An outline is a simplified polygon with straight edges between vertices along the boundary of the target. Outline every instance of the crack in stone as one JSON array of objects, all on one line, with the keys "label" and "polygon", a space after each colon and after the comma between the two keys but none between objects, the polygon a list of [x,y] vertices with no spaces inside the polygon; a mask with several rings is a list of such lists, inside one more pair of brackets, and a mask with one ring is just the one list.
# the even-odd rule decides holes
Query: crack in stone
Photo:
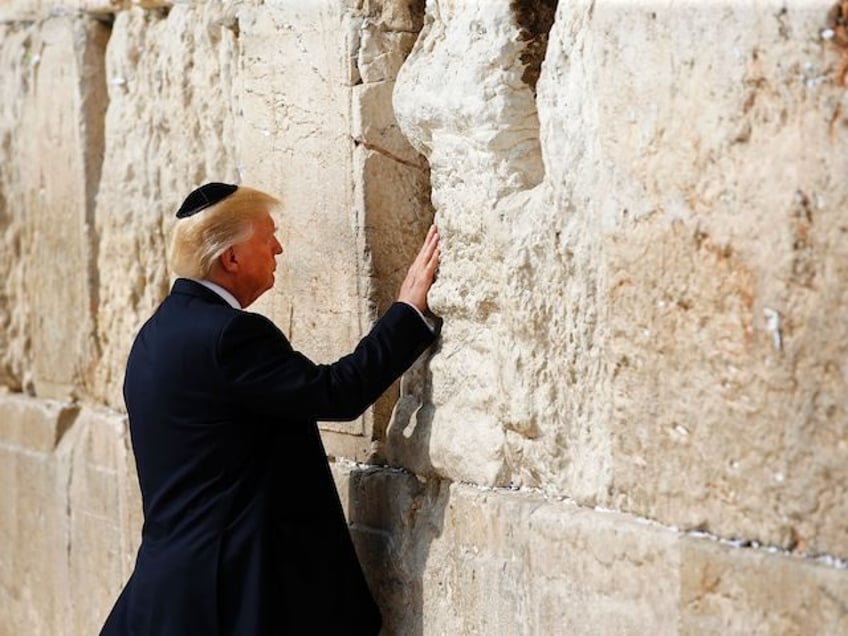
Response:
[{"label": "crack in stone", "polygon": [[[671,532],[680,537],[710,540],[732,548],[770,555],[788,557],[808,562],[812,562],[838,570],[848,570],[848,560],[828,553],[793,552],[776,545],[763,544],[758,541],[724,537],[712,533],[693,530],[682,530],[678,527],[649,518],[622,511],[595,506],[584,506],[568,496],[554,497],[539,489],[529,488],[491,487],[465,481],[452,482],[449,480],[441,479],[449,485],[453,483],[480,491],[519,497],[526,495],[541,496],[549,504],[561,503],[571,505],[580,510],[620,515],[633,521],[660,528]],[[416,474],[402,467],[393,467],[343,460],[337,460],[338,465],[348,465],[359,470],[380,471],[412,476],[418,478]]]},{"label": "crack in stone", "polygon": [[356,145],[360,145],[369,150],[371,150],[404,165],[419,169],[420,170],[425,170],[425,167],[412,161],[402,158],[388,150],[377,145],[365,141],[361,139],[354,138],[354,142]]},{"label": "crack in stone", "polygon": [[535,97],[536,91],[536,85],[540,76],[542,63],[546,55],[550,30],[553,26],[558,0],[512,0],[510,7],[513,12],[520,31],[519,38],[526,43],[524,51],[520,54],[520,61],[526,65],[521,80],[531,88]]}]

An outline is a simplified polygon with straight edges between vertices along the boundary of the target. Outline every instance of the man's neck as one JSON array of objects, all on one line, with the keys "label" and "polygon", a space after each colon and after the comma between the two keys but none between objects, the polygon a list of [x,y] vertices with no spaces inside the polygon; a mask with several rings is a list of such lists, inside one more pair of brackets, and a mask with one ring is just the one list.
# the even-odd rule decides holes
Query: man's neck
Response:
[{"label": "man's neck", "polygon": [[209,289],[226,301],[233,307],[237,309],[242,309],[241,304],[232,292],[218,282],[208,279],[192,279]]}]

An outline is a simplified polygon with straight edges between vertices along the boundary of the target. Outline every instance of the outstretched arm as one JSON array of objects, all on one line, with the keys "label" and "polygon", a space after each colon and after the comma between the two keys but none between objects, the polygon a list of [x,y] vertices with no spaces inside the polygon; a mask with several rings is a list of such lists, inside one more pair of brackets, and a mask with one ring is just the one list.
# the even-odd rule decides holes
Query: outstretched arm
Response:
[{"label": "outstretched arm", "polygon": [[267,318],[247,312],[237,315],[225,329],[219,342],[218,355],[232,388],[252,409],[283,418],[302,419],[353,419],[375,401],[384,390],[408,368],[436,336],[415,313],[428,311],[427,297],[439,262],[438,230],[432,226],[418,255],[411,266],[399,294],[398,300],[374,326],[352,353],[329,365],[316,365],[300,353],[293,351],[284,335]]}]

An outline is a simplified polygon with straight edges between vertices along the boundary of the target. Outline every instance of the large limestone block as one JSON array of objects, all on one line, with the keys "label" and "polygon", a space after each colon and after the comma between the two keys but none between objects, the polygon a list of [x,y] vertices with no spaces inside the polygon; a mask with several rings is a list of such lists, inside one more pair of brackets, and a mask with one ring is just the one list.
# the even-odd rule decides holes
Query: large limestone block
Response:
[{"label": "large limestone block", "polygon": [[[621,6],[570,6],[559,13],[540,86],[539,104],[543,141],[554,199],[574,202],[584,236],[568,235],[566,245],[576,263],[594,260],[590,305],[598,319],[564,335],[594,334],[591,349],[601,371],[601,382],[578,391],[609,443],[599,460],[606,465],[607,492],[597,491],[609,503],[678,525],[704,528],[726,536],[741,536],[806,551],[848,554],[845,501],[846,375],[842,366],[848,334],[839,314],[844,298],[844,227],[848,221],[848,188],[832,176],[848,169],[843,114],[846,93],[833,79],[837,56],[820,34],[826,24],[830,2],[726,6],[721,17],[708,7],[663,12],[635,6],[622,15]],[[571,434],[573,456],[592,451]],[[574,478],[550,478],[569,490]],[[710,42],[732,42],[732,46],[707,47]],[[581,97],[561,106],[568,94]],[[694,37],[705,48],[690,48]]]},{"label": "large limestone block", "polygon": [[333,464],[333,472],[345,506],[360,560],[384,615],[385,631],[394,634],[586,634],[811,633],[834,634],[844,633],[848,572],[841,563],[801,558],[764,549],[719,542],[709,537],[691,535],[621,513],[584,508],[535,493],[485,489],[418,478],[402,471]]},{"label": "large limestone block", "polygon": [[[240,46],[243,54],[239,90],[243,96],[242,113],[237,123],[240,142],[252,151],[244,157],[244,172],[254,180],[270,183],[283,202],[279,226],[285,251],[277,271],[277,285],[256,306],[276,321],[292,340],[294,346],[316,361],[329,362],[350,351],[369,321],[363,305],[362,287],[368,278],[363,257],[364,243],[361,219],[355,215],[353,183],[353,144],[350,133],[353,16],[337,2],[327,0],[307,3],[278,3],[265,7],[246,8],[240,15]],[[360,435],[365,432],[363,421],[332,426],[335,430]]]},{"label": "large limestone block", "polygon": [[404,472],[334,465],[334,473],[345,504],[359,556],[383,612],[386,632],[401,634],[457,633],[466,634],[643,633],[673,633],[677,621],[679,568],[676,534],[615,515],[579,509],[572,504],[550,503],[540,496],[484,490],[436,480],[422,481]]},{"label": "large limestone block", "polygon": [[678,549],[675,535],[660,528],[648,526],[622,516],[577,508],[572,504],[547,502],[539,496],[486,491],[464,486],[453,486],[441,536],[430,550],[425,596],[427,609],[426,633],[512,633],[516,634],[591,633],[673,633],[678,614]]},{"label": "large limestone block", "polygon": [[783,555],[778,556],[762,550],[743,550],[700,539],[685,538],[681,542],[680,610],[679,634],[721,633],[726,634],[844,634],[848,629],[848,573],[843,564],[839,567]]},{"label": "large limestone block", "polygon": [[[848,554],[845,518],[845,400],[843,291],[847,188],[832,175],[845,173],[845,90],[838,85],[841,51],[821,35],[829,19],[830,2],[665,6],[596,2],[559,3],[550,36],[536,33],[535,43],[548,43],[536,95],[522,74],[520,40],[532,48],[534,30],[504,4],[429,2],[424,30],[396,82],[395,105],[403,130],[431,162],[433,195],[446,245],[434,302],[445,315],[444,346],[432,363],[435,411],[429,443],[430,461],[442,475],[480,482],[526,484],[654,517],[670,523],[802,549]],[[529,164],[533,120],[545,171]],[[491,130],[502,131],[510,142],[493,141]]]},{"label": "large limestone block", "polygon": [[400,124],[414,146],[428,157],[431,165],[432,196],[443,237],[443,257],[439,282],[430,295],[434,308],[445,316],[442,353],[432,360],[435,416],[430,434],[431,462],[444,476],[487,483],[506,482],[505,436],[501,414],[503,399],[495,353],[502,346],[499,325],[502,308],[500,267],[503,255],[491,234],[495,204],[503,197],[536,184],[542,176],[537,115],[531,86],[523,81],[525,44],[513,5],[506,2],[458,2],[443,0],[428,3],[426,19],[418,41],[399,74],[393,99]]},{"label": "large limestone block", "polygon": [[68,462],[70,472],[68,517],[69,535],[67,554],[70,584],[65,622],[69,634],[92,634],[99,630],[126,580],[134,562],[141,531],[140,515],[141,507],[136,478],[130,459],[128,427],[125,416],[108,412],[83,409],[75,425],[71,442],[59,452],[60,461]]},{"label": "large limestone block", "polygon": [[174,213],[190,189],[206,181],[238,182],[239,157],[234,135],[234,117],[238,109],[238,96],[232,92],[232,78],[238,64],[237,23],[229,9],[216,2],[193,5],[180,4],[167,13],[134,9],[120,12],[116,17],[106,57],[109,103],[105,126],[106,135],[104,165],[96,210],[96,230],[100,238],[97,266],[100,278],[98,333],[104,354],[91,395],[115,408],[123,408],[121,385],[125,362],[133,336],[167,292],[170,284],[166,255]]},{"label": "large limestone block", "polygon": [[0,557],[0,634],[96,634],[133,565],[141,528],[141,503],[129,443],[125,415],[79,408],[70,404],[15,395],[0,396],[0,468],[0,541],[4,547]]},{"label": "large limestone block", "polygon": [[69,585],[69,574],[67,566],[68,531],[66,522],[68,473],[55,461],[54,451],[77,415],[77,408],[58,402],[47,402],[16,395],[1,395],[0,400],[0,535],[0,605],[0,634],[54,634],[63,632],[64,603]]},{"label": "large limestone block", "polygon": [[421,634],[424,610],[423,579],[428,562],[429,547],[441,528],[440,512],[448,501],[448,483],[439,481],[421,482],[414,476],[398,470],[361,470],[349,464],[332,464],[333,472],[350,525],[357,551],[367,580],[383,614],[384,632],[394,634]]},{"label": "large limestone block", "polygon": [[9,32],[3,43],[6,65],[2,127],[4,166],[0,209],[9,263],[9,276],[4,279],[8,330],[2,346],[7,368],[3,381],[16,390],[25,385],[40,396],[62,398],[78,394],[96,360],[97,350],[94,335],[94,317],[97,307],[96,237],[92,231],[94,199],[99,183],[103,141],[102,123],[106,102],[103,56],[109,33],[108,28],[93,19],[58,16],[28,28],[5,27]]},{"label": "large limestone block", "polygon": [[10,445],[40,453],[51,453],[78,416],[78,407],[58,401],[48,400],[36,400],[21,394],[2,394],[0,398],[0,408],[2,412],[0,419],[0,437],[5,445]]}]

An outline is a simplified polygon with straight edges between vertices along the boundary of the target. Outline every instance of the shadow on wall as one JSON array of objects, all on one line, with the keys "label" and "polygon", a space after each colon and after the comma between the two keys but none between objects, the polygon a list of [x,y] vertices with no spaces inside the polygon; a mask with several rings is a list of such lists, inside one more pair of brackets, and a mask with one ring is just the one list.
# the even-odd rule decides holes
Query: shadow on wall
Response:
[{"label": "shadow on wall", "polygon": [[430,359],[439,352],[440,340],[428,353],[422,356],[403,378],[400,397],[387,433],[386,446],[393,454],[408,460],[402,463],[417,474],[402,469],[379,467],[357,469],[350,474],[349,485],[350,525],[355,544],[367,578],[383,614],[383,634],[423,635],[424,575],[433,541],[442,534],[445,512],[449,499],[450,483],[435,476],[429,456],[430,435],[434,409],[432,402],[432,377],[429,367]]},{"label": "shadow on wall", "polygon": [[422,480],[404,471],[373,467],[355,471],[350,475],[351,529],[355,544],[368,581],[383,615],[383,635],[402,634],[410,636],[424,636],[424,575],[433,541],[442,534],[445,510],[449,500],[449,482],[435,478]]}]

